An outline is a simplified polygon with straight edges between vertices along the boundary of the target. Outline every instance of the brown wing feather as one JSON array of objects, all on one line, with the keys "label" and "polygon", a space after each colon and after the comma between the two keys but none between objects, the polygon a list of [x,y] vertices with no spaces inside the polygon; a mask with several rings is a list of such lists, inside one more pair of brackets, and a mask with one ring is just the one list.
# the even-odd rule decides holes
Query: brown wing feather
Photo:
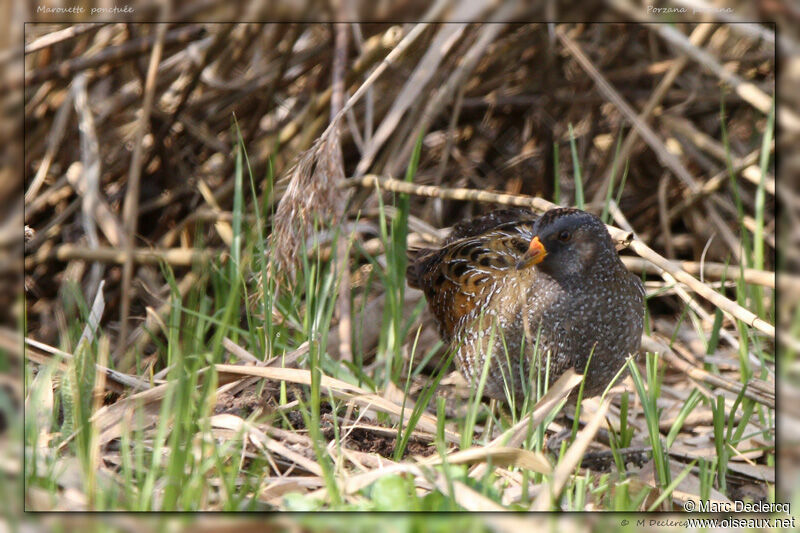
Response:
[{"label": "brown wing feather", "polygon": [[425,255],[408,268],[414,268],[414,274],[409,277],[409,284],[424,291],[430,307],[439,325],[440,332],[447,341],[454,335],[459,324],[463,318],[473,312],[486,298],[485,291],[487,282],[491,277],[475,268],[464,256],[464,251],[481,243],[480,239],[470,239],[470,243],[462,241]]},{"label": "brown wing feather", "polygon": [[507,208],[505,209],[498,209],[484,215],[478,216],[455,224],[443,244],[446,245],[463,238],[469,237],[478,236],[496,228],[499,226],[511,223],[532,223],[540,216],[527,209],[523,208]]},{"label": "brown wing feather", "polygon": [[451,235],[441,249],[423,249],[410,251],[410,261],[407,270],[407,278],[410,286],[423,290],[430,307],[439,325],[440,332],[445,340],[451,339],[462,325],[487,305],[495,292],[498,279],[516,264],[517,259],[527,248],[530,238],[530,227],[535,217],[527,210],[522,218],[520,213],[513,213],[516,218],[511,221],[505,220],[513,214],[504,209],[501,214],[491,213],[454,227],[453,234],[473,233],[479,229],[493,228],[474,236],[466,236],[453,240]]}]

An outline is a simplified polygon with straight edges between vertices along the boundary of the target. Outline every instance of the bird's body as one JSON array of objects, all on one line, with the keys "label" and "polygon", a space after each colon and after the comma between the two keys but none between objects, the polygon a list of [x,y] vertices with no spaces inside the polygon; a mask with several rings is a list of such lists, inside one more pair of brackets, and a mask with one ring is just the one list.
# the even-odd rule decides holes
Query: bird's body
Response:
[{"label": "bird's body", "polygon": [[629,355],[638,351],[643,324],[644,294],[640,280],[625,269],[602,222],[593,215],[575,209],[554,209],[539,217],[523,209],[508,209],[494,212],[456,225],[440,249],[424,249],[413,252],[407,273],[409,284],[424,291],[442,337],[455,351],[457,366],[473,385],[477,384],[490,354],[484,395],[498,399],[519,398],[524,386],[532,387],[547,374],[550,384],[571,366],[582,374],[591,353],[584,392],[588,396],[600,393],[622,366]]}]

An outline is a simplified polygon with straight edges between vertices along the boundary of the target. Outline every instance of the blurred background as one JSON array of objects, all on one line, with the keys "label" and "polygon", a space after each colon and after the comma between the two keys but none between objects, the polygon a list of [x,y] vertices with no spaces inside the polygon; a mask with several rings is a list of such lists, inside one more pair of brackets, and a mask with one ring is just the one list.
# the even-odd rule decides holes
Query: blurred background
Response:
[{"label": "blurred background", "polygon": [[[280,177],[323,131],[329,120],[333,21],[357,21],[348,60],[362,80],[419,21],[471,23],[461,41],[438,43],[455,49],[431,60],[432,73],[415,69],[437,34],[431,30],[421,37],[425,44],[395,63],[375,86],[372,119],[362,105],[351,120],[374,123],[374,130],[343,129],[342,150],[347,176],[366,172],[401,177],[414,142],[410,130],[425,121],[430,132],[424,139],[419,183],[553,197],[557,189],[566,204],[575,198],[568,151],[572,134],[577,140],[588,202],[602,202],[614,153],[620,149],[629,161],[628,180],[618,203],[630,223],[666,257],[723,259],[727,244],[705,217],[684,216],[679,224],[654,225],[661,201],[681,205],[682,184],[641,138],[627,136],[631,125],[567,51],[558,35],[568,35],[637,113],[650,106],[651,123],[671,153],[687,161],[690,174],[713,177],[727,166],[717,141],[720,106],[726,106],[729,143],[745,182],[767,118],[772,94],[777,95],[775,154],[778,166],[768,202],[775,200],[767,269],[778,271],[778,501],[800,502],[800,387],[798,286],[793,277],[800,273],[800,153],[800,6],[790,1],[722,2],[673,1],[653,4],[624,0],[592,2],[544,2],[534,8],[511,2],[468,5],[455,2],[237,2],[206,0],[195,2],[4,3],[0,47],[3,93],[0,234],[0,471],[7,527],[16,527],[23,504],[20,410],[26,396],[21,384],[23,330],[43,342],[56,342],[59,318],[50,305],[64,276],[82,279],[90,295],[101,274],[91,270],[65,271],[60,263],[25,255],[25,240],[41,257],[69,257],[69,243],[83,230],[77,175],[94,164],[103,169],[98,188],[109,213],[122,212],[150,53],[157,41],[164,43],[156,101],[151,112],[152,132],[145,137],[137,234],[142,242],[171,246],[182,241],[181,222],[213,202],[229,204],[232,191],[231,114],[237,117],[255,175],[265,175],[269,164]],[[478,212],[465,202],[413,198],[412,212],[425,214],[425,221],[438,228]],[[276,517],[272,526],[282,530],[341,530],[352,523]],[[243,528],[253,524],[206,518],[168,520],[170,528]],[[380,119],[395,111],[405,83],[413,77],[432,89],[409,94],[391,129],[383,129]],[[491,40],[470,76],[461,78],[457,60],[483,39]],[[110,308],[120,306],[121,265],[105,271]],[[515,519],[482,518],[468,521],[474,529],[510,530],[521,526]],[[108,520],[110,530],[164,528],[164,522],[125,519]],[[548,520],[550,527],[576,529],[618,524],[619,519],[592,517],[587,525]],[[146,281],[130,305],[132,315],[143,315],[148,302],[146,269],[136,275]],[[101,221],[97,238],[115,245],[125,229]],[[100,149],[94,157],[77,133],[93,126]],[[447,525],[408,517],[397,530]],[[30,517],[25,527],[50,529],[56,521]],[[173,21],[160,38],[155,27],[134,22]],[[660,82],[670,72],[676,81],[659,95]],[[745,87],[723,93],[720,78]],[[481,21],[502,23],[490,37]],[[82,91],[68,89],[77,78],[86,86]],[[93,125],[88,125],[81,110],[91,109]],[[456,115],[462,127],[452,128],[448,120]],[[87,528],[83,518],[69,527]],[[706,32],[697,22],[713,23]],[[550,147],[560,145],[560,158]]]}]

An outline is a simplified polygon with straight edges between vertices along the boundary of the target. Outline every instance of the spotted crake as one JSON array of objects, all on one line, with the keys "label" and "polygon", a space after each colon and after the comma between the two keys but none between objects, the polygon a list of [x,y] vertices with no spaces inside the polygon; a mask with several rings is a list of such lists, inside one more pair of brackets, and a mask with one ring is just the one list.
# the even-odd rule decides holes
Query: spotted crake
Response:
[{"label": "spotted crake", "polygon": [[626,270],[602,221],[594,215],[577,209],[557,208],[538,216],[524,209],[503,209],[456,224],[440,248],[410,250],[407,277],[410,286],[423,290],[442,337],[455,352],[456,365],[473,386],[478,383],[487,355],[491,355],[484,394],[503,401],[513,395],[521,399],[523,386],[532,387],[547,374],[550,384],[570,367],[583,374],[591,353],[591,362],[586,375],[584,395],[589,396],[601,393],[630,355],[638,352],[643,327],[644,292],[641,280]]}]

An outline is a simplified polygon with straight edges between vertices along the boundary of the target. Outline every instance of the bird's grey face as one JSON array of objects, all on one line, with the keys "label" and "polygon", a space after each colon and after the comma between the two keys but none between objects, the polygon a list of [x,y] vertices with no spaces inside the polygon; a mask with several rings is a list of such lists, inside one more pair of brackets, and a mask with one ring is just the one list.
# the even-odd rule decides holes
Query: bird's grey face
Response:
[{"label": "bird's grey face", "polygon": [[571,209],[555,209],[544,214],[533,227],[533,236],[529,248],[517,265],[517,269],[524,269],[533,265],[557,279],[584,274],[595,264],[601,251],[606,248],[614,249],[604,224],[596,216],[582,211]]}]

